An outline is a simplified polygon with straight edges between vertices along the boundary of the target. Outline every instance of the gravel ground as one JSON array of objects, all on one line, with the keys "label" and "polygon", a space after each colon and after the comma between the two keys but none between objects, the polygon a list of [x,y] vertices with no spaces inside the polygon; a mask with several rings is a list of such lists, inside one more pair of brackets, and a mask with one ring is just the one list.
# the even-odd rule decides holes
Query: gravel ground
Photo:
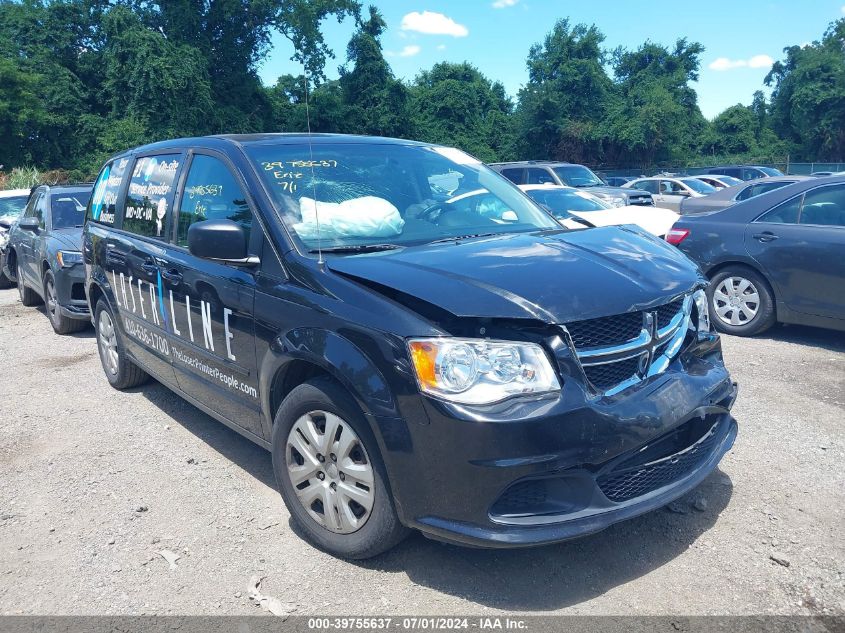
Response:
[{"label": "gravel ground", "polygon": [[111,389],[102,373],[91,329],[69,337],[54,336],[43,310],[22,307],[15,289],[0,291],[0,421],[0,614],[253,614],[262,612],[249,597],[250,579],[262,578],[261,595],[276,598],[275,608],[298,614],[479,614],[503,611],[584,614],[845,614],[845,433],[845,334],[797,327],[780,327],[759,339],[724,338],[726,358],[741,391],[734,412],[741,429],[735,448],[699,489],[673,506],[615,526],[599,534],[557,546],[515,551],[472,550],[438,544],[416,534],[392,552],[362,563],[343,562],[311,548],[296,535],[274,485],[270,455],[199,411],[156,382],[124,394]]}]

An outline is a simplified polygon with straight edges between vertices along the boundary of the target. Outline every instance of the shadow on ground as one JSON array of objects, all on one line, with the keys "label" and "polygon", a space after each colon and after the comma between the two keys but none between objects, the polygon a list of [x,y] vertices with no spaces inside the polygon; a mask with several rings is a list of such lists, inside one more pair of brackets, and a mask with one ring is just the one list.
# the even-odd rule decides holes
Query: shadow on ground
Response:
[{"label": "shadow on ground", "polygon": [[[371,560],[349,562],[363,568],[390,573],[405,573],[415,584],[492,608],[541,611],[558,609],[588,600],[659,568],[684,552],[713,525],[730,500],[733,488],[729,476],[717,470],[677,505],[687,513],[679,514],[663,509],[613,526],[598,534],[557,545],[518,550],[483,550],[446,545],[429,540],[416,533],[393,550]],[[262,483],[275,488],[275,484],[270,454],[191,405],[157,382],[139,388],[143,395],[176,422]],[[701,513],[692,508],[691,499],[703,496],[707,501],[707,509]],[[292,523],[291,530],[302,536]]]},{"label": "shadow on ground", "polygon": [[831,351],[845,351],[845,332],[799,325],[778,325],[758,336],[757,338],[812,346],[827,349]]}]

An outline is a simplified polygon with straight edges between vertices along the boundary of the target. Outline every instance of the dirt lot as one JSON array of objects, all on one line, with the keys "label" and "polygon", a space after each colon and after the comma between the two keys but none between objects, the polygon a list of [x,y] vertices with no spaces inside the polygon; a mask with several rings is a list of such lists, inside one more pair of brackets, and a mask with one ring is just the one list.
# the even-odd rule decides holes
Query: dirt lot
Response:
[{"label": "dirt lot", "polygon": [[[724,339],[729,367],[741,387],[734,413],[741,426],[738,442],[717,471],[692,495],[668,508],[616,526],[600,534],[557,546],[518,551],[470,550],[434,543],[416,534],[393,552],[363,563],[343,562],[310,548],[291,530],[287,513],[275,489],[269,454],[222,426],[155,382],[126,394],[111,390],[102,373],[91,329],[70,337],[55,336],[42,310],[21,307],[15,289],[0,291],[0,359],[0,614],[253,614],[261,612],[247,596],[251,577],[264,577],[261,592],[279,599],[285,610],[300,614],[470,614],[500,611],[588,614],[845,614],[845,334],[783,326],[760,340]],[[172,566],[159,552],[180,556]]]}]

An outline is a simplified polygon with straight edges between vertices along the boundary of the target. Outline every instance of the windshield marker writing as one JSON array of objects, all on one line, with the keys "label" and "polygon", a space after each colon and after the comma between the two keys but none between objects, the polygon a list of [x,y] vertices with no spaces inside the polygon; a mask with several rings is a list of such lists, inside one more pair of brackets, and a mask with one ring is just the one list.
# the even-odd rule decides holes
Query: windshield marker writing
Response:
[{"label": "windshield marker writing", "polygon": [[206,349],[214,350],[214,344],[211,327],[211,305],[202,300],[200,303],[201,311],[202,323],[204,340]]},{"label": "windshield marker writing", "polygon": [[231,341],[233,338],[229,328],[229,317],[233,312],[229,309],[224,307],[223,311],[224,317],[224,329],[226,344],[227,355],[228,359],[232,361],[236,361],[236,357],[232,354],[231,349]]},{"label": "windshield marker writing", "polygon": [[173,328],[174,333],[178,336],[181,336],[181,333],[176,324],[176,319],[173,305],[174,307],[173,291],[169,289],[170,309]]}]

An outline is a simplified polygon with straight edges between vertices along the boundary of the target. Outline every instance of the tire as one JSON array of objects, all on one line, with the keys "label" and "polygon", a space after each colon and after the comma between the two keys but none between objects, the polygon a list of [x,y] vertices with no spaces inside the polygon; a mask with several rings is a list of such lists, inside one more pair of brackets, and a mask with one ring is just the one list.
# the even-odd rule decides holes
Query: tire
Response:
[{"label": "tire", "polygon": [[[345,559],[366,559],[387,551],[403,540],[411,532],[400,523],[393,502],[384,465],[375,439],[361,411],[346,390],[329,378],[315,378],[294,388],[282,403],[275,417],[272,440],[273,467],[279,489],[293,520],[307,540],[320,549]],[[332,443],[325,440],[328,428],[338,428]],[[323,501],[334,505],[334,512],[321,512]],[[297,469],[303,474],[295,489],[293,478]],[[301,434],[302,429],[313,429],[314,433]],[[302,440],[307,436],[311,442]]]},{"label": "tire", "polygon": [[5,274],[1,269],[0,272],[0,289],[6,289],[11,288],[14,284]]},{"label": "tire", "polygon": [[721,270],[713,277],[707,290],[711,319],[718,331],[739,336],[752,336],[763,332],[773,326],[776,322],[775,303],[772,291],[767,281],[758,273],[752,269],[744,266],[732,266]]},{"label": "tire", "polygon": [[57,334],[64,335],[80,331],[86,327],[88,322],[84,320],[72,319],[65,316],[61,313],[61,307],[58,302],[57,292],[55,286],[55,279],[52,271],[47,271],[44,276],[44,289],[45,305],[48,317],[54,330]]},{"label": "tire", "polygon": [[124,345],[117,327],[112,310],[104,299],[100,299],[95,309],[95,330],[98,350],[103,369],[109,382],[115,389],[122,390],[138,386],[148,381],[149,375],[129,359],[127,358]]},{"label": "tire", "polygon": [[22,304],[27,307],[31,307],[37,305],[41,300],[37,293],[25,284],[22,270],[19,263],[17,263],[17,283],[20,299]]}]

